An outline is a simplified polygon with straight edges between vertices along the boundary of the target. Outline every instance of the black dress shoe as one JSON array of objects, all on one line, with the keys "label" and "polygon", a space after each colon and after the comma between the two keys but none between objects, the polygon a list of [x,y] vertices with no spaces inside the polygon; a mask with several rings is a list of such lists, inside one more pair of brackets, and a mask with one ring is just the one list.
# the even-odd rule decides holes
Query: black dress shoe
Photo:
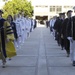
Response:
[{"label": "black dress shoe", "polygon": [[73,61],[73,66],[75,66],[75,61]]}]

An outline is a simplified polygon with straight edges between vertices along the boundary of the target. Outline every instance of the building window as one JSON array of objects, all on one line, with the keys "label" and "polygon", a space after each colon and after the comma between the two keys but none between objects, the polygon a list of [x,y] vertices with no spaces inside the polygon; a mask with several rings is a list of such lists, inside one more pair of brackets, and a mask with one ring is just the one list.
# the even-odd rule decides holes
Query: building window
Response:
[{"label": "building window", "polygon": [[55,12],[55,6],[50,6],[50,12]]},{"label": "building window", "polygon": [[72,7],[74,6],[64,6],[64,10],[67,11],[74,8]]},{"label": "building window", "polygon": [[62,6],[50,6],[50,12],[53,12],[58,13],[62,12]]},{"label": "building window", "polygon": [[65,9],[69,8],[73,8],[73,6],[64,6]]},{"label": "building window", "polygon": [[41,5],[43,6],[39,5],[34,6],[37,7],[45,8],[49,6]]},{"label": "building window", "polygon": [[7,0],[2,0],[5,1],[9,1]]},{"label": "building window", "polygon": [[38,7],[40,6],[36,6],[34,7]]},{"label": "building window", "polygon": [[56,13],[58,13],[62,12],[62,6],[56,6]]}]

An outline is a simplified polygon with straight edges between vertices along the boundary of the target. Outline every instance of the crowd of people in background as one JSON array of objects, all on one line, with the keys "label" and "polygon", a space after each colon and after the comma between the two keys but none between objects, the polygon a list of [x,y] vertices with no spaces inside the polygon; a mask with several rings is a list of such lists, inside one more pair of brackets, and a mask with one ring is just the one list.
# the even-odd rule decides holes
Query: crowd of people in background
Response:
[{"label": "crowd of people in background", "polygon": [[[70,56],[74,67],[75,65],[75,16],[72,16],[73,11],[72,10],[68,10],[66,13],[62,12],[64,13],[59,13],[59,16],[55,16],[49,20],[47,26],[48,24],[47,28],[49,25],[50,29],[50,33],[54,36],[54,38],[57,42],[58,46],[62,47],[61,48],[61,50],[66,50],[67,57],[69,57]],[[74,10],[75,12],[75,9]]]},{"label": "crowd of people in background", "polygon": [[26,39],[30,36],[30,32],[32,32],[36,27],[36,20],[35,20],[31,18],[27,16],[29,15],[25,16],[24,17],[24,12],[19,12],[21,13],[15,14],[13,17],[10,13],[7,17],[7,19],[4,19],[2,16],[3,12],[4,13],[1,9],[0,12],[0,59],[2,60],[3,66],[4,68],[6,63],[6,58],[12,59],[10,58],[14,56],[17,54],[16,51],[18,49],[23,45]]},{"label": "crowd of people in background", "polygon": [[[26,39],[30,36],[30,32],[32,32],[36,27],[36,20],[33,19],[27,16],[24,16],[24,12],[19,12],[21,13],[15,14],[13,17],[10,13],[7,17],[7,19],[4,19],[2,16],[3,12],[4,11],[0,10],[0,59],[2,60],[3,66],[4,68],[6,63],[6,58],[7,58],[11,59],[12,57],[17,55],[16,50],[20,48],[24,43]],[[50,27],[50,32],[53,36],[54,38],[57,42],[58,46],[62,47],[61,48],[61,50],[66,50],[67,57],[69,57],[70,56],[74,67],[75,65],[75,16],[72,16],[72,12],[73,12],[72,10],[68,10],[67,13],[59,13],[59,16],[55,16],[48,21],[46,21],[46,26],[47,28]]]}]

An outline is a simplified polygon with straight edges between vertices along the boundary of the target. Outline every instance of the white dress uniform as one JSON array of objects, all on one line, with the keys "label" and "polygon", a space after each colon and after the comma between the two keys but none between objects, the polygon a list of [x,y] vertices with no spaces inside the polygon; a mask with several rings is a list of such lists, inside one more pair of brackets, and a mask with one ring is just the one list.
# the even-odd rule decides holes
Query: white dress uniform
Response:
[{"label": "white dress uniform", "polygon": [[17,44],[18,42],[18,46],[20,46],[22,41],[21,40],[21,32],[22,34],[21,27],[21,18],[17,18],[16,21],[16,25],[18,37]]},{"label": "white dress uniform", "polygon": [[26,27],[27,37],[28,37],[30,32],[31,26],[31,20],[28,18],[26,18]]},{"label": "white dress uniform", "polygon": [[50,27],[52,27],[52,33],[54,37],[55,35],[55,30],[53,29],[56,19],[51,19],[50,23]]},{"label": "white dress uniform", "polygon": [[26,27],[26,21],[24,17],[21,17],[21,33],[22,31],[21,35],[22,43],[24,43],[26,38],[26,29],[25,31]]}]

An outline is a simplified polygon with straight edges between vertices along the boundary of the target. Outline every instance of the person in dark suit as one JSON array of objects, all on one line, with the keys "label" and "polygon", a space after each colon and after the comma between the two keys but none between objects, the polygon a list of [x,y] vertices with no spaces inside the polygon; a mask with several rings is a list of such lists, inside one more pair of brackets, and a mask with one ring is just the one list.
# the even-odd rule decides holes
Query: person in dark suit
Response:
[{"label": "person in dark suit", "polygon": [[[75,16],[74,16],[70,18],[68,23],[67,30],[67,37],[70,42],[70,53],[71,59],[73,63],[73,66],[75,66]],[[74,10],[75,12],[75,7]]]},{"label": "person in dark suit", "polygon": [[62,25],[62,29],[61,34],[64,40],[64,46],[67,53],[67,57],[69,57],[70,52],[70,48],[68,47],[70,47],[70,43],[68,39],[67,40],[67,36],[66,32],[69,19],[72,15],[70,14],[72,14],[72,10],[68,10],[67,13],[67,18],[63,21]]},{"label": "person in dark suit", "polygon": [[37,26],[37,22],[35,18],[34,21],[34,30]]},{"label": "person in dark suit", "polygon": [[61,35],[62,23],[65,17],[65,13],[59,13],[59,17],[56,21],[54,25],[54,29],[56,30],[57,40],[58,45],[62,45],[61,46],[62,51],[64,46],[63,42],[63,38],[61,38]]}]

